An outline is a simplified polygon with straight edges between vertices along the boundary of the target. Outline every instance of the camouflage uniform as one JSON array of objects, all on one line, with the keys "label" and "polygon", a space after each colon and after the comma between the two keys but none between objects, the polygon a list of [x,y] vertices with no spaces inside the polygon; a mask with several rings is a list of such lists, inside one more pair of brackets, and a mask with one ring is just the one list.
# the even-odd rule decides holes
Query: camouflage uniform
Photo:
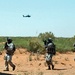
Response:
[{"label": "camouflage uniform", "polygon": [[55,46],[51,39],[47,41],[49,42],[48,43],[46,49],[46,62],[48,66],[49,71],[51,69],[50,66],[51,64],[53,70],[54,68],[54,64],[53,66],[52,58],[55,53]]},{"label": "camouflage uniform", "polygon": [[48,69],[51,69],[50,66],[51,64],[52,66],[52,70],[53,68],[54,70],[54,66],[52,60],[53,54],[50,54],[46,53],[46,62],[48,66]]},{"label": "camouflage uniform", "polygon": [[[7,42],[6,42],[4,47],[6,49],[6,53],[4,57],[4,60],[5,60],[5,67],[6,67],[6,70],[5,71],[9,71],[9,65],[13,68],[13,70],[15,70],[15,65],[12,63],[12,56],[13,56],[15,50],[15,45],[12,43],[12,40],[10,39],[7,40]],[[10,64],[8,65],[8,64]],[[9,47],[10,46],[10,47]]]}]

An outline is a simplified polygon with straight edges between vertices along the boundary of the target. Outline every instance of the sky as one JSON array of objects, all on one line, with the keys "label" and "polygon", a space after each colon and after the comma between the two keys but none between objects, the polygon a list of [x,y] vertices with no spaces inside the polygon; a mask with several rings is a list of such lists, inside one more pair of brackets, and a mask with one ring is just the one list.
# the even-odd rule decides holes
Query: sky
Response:
[{"label": "sky", "polygon": [[[26,37],[33,36],[38,36],[40,33],[51,32],[55,35],[53,36],[60,37],[73,37],[75,34],[75,0],[0,0],[0,36],[22,36]],[[30,18],[21,16],[24,15],[28,15],[28,14],[32,16]]]}]

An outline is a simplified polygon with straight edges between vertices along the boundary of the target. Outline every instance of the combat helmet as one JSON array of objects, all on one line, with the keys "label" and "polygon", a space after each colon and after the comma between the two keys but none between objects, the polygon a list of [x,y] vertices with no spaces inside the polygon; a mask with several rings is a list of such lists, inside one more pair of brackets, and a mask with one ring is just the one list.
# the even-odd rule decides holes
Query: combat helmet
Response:
[{"label": "combat helmet", "polygon": [[7,42],[10,43],[12,42],[12,39],[9,37],[7,37]]}]

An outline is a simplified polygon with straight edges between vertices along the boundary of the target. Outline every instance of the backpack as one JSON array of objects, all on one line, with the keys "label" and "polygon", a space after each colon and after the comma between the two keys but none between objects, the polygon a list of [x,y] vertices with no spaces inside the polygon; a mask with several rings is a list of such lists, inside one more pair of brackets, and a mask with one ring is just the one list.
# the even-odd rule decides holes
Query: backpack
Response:
[{"label": "backpack", "polygon": [[55,47],[54,43],[49,43],[47,47],[47,53],[55,55],[56,53]]}]

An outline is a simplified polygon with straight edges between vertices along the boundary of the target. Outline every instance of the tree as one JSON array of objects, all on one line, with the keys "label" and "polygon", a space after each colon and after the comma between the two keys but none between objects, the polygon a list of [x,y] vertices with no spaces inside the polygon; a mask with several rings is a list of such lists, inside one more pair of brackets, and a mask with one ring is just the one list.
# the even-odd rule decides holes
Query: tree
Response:
[{"label": "tree", "polygon": [[45,40],[49,38],[55,39],[55,37],[53,33],[51,32],[46,32],[44,33],[40,33],[38,37],[42,39],[43,40]]}]

